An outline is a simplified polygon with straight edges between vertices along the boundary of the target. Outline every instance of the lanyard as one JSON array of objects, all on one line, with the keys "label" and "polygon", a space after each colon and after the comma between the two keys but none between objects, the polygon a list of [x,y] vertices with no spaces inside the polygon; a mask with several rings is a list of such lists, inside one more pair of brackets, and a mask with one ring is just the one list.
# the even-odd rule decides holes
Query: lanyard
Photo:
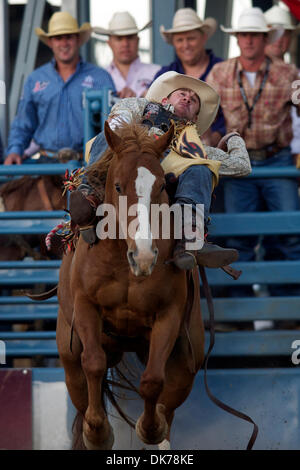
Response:
[{"label": "lanyard", "polygon": [[252,106],[249,105],[245,91],[242,82],[242,72],[241,70],[238,74],[238,82],[243,100],[247,109],[248,113],[248,128],[251,128],[252,124],[252,113],[256,104],[260,97],[265,86],[268,77],[270,65],[271,60],[268,57],[267,60],[266,70],[258,92],[254,98]]}]

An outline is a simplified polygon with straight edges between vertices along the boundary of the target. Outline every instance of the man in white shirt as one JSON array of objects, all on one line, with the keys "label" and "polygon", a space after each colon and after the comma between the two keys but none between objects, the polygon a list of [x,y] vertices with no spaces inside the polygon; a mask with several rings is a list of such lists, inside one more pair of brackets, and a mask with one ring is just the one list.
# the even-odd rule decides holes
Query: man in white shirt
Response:
[{"label": "man in white shirt", "polygon": [[113,53],[113,60],[107,69],[113,79],[119,98],[136,97],[140,97],[144,96],[155,75],[160,68],[160,65],[142,63],[138,55],[139,40],[138,33],[151,26],[151,21],[139,30],[134,19],[128,12],[116,12],[113,16],[109,24],[109,29],[105,29],[100,27],[95,27],[94,30],[97,34],[109,35],[108,43]]}]

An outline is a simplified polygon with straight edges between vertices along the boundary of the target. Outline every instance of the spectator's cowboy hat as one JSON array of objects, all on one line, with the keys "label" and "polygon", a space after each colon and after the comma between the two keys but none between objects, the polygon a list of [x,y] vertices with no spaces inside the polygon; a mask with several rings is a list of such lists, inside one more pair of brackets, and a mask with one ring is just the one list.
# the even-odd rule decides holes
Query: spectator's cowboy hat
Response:
[{"label": "spectator's cowboy hat", "polygon": [[293,22],[291,13],[287,10],[282,8],[275,4],[273,7],[267,10],[264,14],[268,26],[277,26],[281,27],[286,30],[294,31],[298,33],[300,32],[300,25],[295,25]]},{"label": "spectator's cowboy hat", "polygon": [[272,26],[268,26],[265,18],[263,13],[261,9],[256,7],[252,7],[244,10],[241,14],[238,20],[238,24],[236,28],[225,28],[222,24],[220,27],[223,32],[235,35],[238,33],[243,33],[247,32],[254,33],[266,33],[268,36],[268,42],[273,43],[282,36],[283,32],[282,28]]},{"label": "spectator's cowboy hat", "polygon": [[56,36],[62,35],[75,34],[79,34],[80,40],[80,46],[89,40],[92,30],[90,23],[84,23],[80,28],[77,21],[74,17],[67,12],[55,12],[51,17],[48,24],[48,34],[40,28],[35,28],[35,32],[41,41],[47,45],[49,45],[48,42],[49,38]]},{"label": "spectator's cowboy hat", "polygon": [[179,89],[190,89],[198,95],[200,102],[200,109],[198,114],[196,123],[199,134],[202,135],[211,125],[215,119],[219,106],[220,98],[216,91],[206,83],[200,80],[190,76],[178,73],[174,71],[169,71],[159,76],[151,85],[145,97],[150,101],[160,102],[167,97],[173,92]]},{"label": "spectator's cowboy hat", "polygon": [[137,34],[142,31],[151,26],[152,21],[148,22],[144,27],[140,29],[138,28],[135,20],[129,12],[125,11],[126,12],[116,12],[113,16],[110,21],[107,29],[100,27],[94,27],[93,30],[95,33],[103,35],[124,36]]},{"label": "spectator's cowboy hat", "polygon": [[215,33],[217,26],[217,21],[213,18],[207,18],[204,20],[200,19],[200,18],[194,10],[190,8],[181,8],[174,14],[172,28],[167,31],[163,25],[160,26],[160,32],[162,37],[168,44],[172,44],[172,35],[176,33],[180,33],[195,30],[202,30],[209,38]]}]

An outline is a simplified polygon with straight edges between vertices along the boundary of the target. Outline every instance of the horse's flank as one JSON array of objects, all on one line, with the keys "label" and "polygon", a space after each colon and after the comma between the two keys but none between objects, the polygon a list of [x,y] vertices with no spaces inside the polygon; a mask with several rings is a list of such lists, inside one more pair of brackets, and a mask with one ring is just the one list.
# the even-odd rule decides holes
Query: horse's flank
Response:
[{"label": "horse's flank", "polygon": [[38,186],[39,180],[43,182],[46,191],[53,210],[58,210],[63,208],[65,204],[65,200],[62,196],[62,178],[58,176],[45,176],[35,177],[25,176],[9,182],[1,186],[0,191],[0,196],[3,200],[6,211],[26,211],[45,210],[43,202],[41,199]]},{"label": "horse's flank", "polygon": [[[3,204],[3,211],[32,211],[63,210],[66,206],[66,198],[62,196],[62,178],[59,176],[46,176],[36,177],[24,176],[24,177],[16,179],[2,185],[0,189],[0,199]],[[13,260],[22,259],[26,256],[34,257],[38,256],[47,258],[48,254],[44,242],[44,236],[29,235],[27,236],[16,235],[18,236],[1,236],[1,241],[0,260]],[[38,246],[41,252],[41,256],[33,249]],[[40,194],[42,189],[43,197]]]}]

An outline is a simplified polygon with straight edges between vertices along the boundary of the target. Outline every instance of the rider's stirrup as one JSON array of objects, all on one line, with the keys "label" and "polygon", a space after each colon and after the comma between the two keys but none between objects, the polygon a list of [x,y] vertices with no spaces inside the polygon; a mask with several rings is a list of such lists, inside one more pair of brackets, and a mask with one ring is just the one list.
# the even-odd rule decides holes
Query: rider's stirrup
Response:
[{"label": "rider's stirrup", "polygon": [[175,248],[173,262],[179,269],[188,270],[193,269],[198,263],[198,265],[210,268],[220,268],[229,265],[238,260],[238,251],[234,249],[220,247],[217,245],[205,242],[201,250],[189,251],[185,249],[186,240],[184,239],[178,242]]}]

